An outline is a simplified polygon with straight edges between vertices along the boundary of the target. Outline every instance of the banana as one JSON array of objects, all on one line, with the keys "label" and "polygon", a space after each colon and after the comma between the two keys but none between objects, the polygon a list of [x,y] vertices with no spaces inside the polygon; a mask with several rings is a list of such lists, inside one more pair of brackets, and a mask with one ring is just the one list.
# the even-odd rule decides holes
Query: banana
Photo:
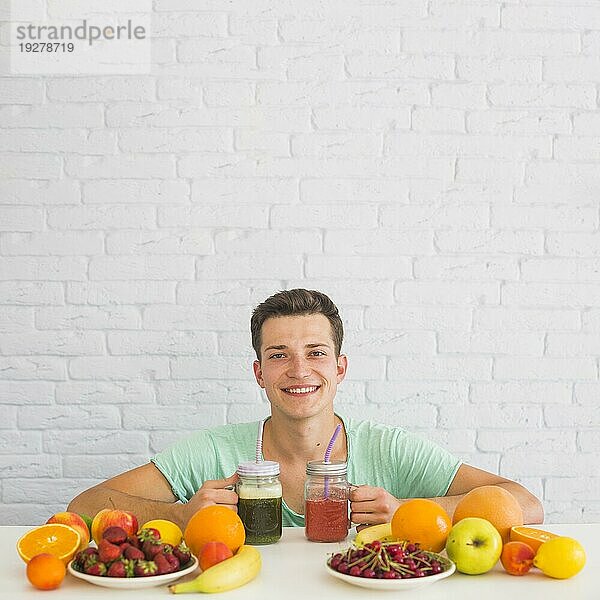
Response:
[{"label": "banana", "polygon": [[391,523],[382,523],[384,524],[379,524],[365,528],[358,532],[355,539],[355,544],[359,546],[378,540],[383,541],[393,541],[394,537],[392,536]]},{"label": "banana", "polygon": [[262,562],[260,552],[251,545],[242,545],[234,556],[219,563],[204,571],[193,580],[169,586],[170,592],[175,594],[196,592],[209,593],[215,593],[227,591],[242,586],[256,577],[260,570]]}]

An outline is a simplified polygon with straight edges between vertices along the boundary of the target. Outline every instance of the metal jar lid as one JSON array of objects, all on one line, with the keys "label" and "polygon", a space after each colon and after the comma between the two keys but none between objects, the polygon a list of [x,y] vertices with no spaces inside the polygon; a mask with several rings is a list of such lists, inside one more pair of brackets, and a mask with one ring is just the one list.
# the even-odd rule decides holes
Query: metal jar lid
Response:
[{"label": "metal jar lid", "polygon": [[346,475],[347,471],[347,462],[343,461],[331,461],[327,463],[322,460],[308,461],[306,467],[306,474],[309,475],[333,476],[337,475],[339,476]]},{"label": "metal jar lid", "polygon": [[247,477],[253,477],[276,476],[280,474],[280,466],[278,462],[274,461],[263,461],[259,462],[249,461],[238,464],[237,472],[240,476]]}]

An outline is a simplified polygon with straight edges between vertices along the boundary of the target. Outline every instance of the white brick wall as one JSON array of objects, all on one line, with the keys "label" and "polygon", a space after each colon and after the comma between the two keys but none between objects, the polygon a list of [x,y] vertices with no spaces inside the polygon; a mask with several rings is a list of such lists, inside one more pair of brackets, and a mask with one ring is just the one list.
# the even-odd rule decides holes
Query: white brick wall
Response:
[{"label": "white brick wall", "polygon": [[[347,330],[348,378],[339,391],[339,410],[411,429],[433,438],[469,462],[523,482],[543,498],[548,522],[597,520],[600,513],[600,341],[600,8],[587,1],[473,1],[257,0],[153,0],[153,68],[149,75],[16,76],[0,72],[0,507],[2,524],[40,523],[82,489],[142,462],[191,429],[264,416],[269,408],[253,380],[248,322],[252,306],[279,289],[300,286],[324,289],[341,307]],[[68,17],[70,0],[52,2],[53,15]]]}]

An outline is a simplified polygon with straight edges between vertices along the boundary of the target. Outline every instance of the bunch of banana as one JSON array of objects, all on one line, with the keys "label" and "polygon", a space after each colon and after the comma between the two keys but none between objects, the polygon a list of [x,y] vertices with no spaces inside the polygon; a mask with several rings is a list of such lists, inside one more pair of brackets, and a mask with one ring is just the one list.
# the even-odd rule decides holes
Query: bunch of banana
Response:
[{"label": "bunch of banana", "polygon": [[169,586],[170,592],[175,594],[196,592],[209,593],[215,593],[227,591],[242,586],[256,577],[260,570],[262,562],[260,552],[252,546],[242,545],[233,557],[220,562],[204,571],[193,580]]},{"label": "bunch of banana", "polygon": [[389,541],[394,541],[391,528],[391,523],[384,523],[382,524],[374,525],[363,529],[356,534],[355,543],[358,547],[377,540],[384,542]]}]

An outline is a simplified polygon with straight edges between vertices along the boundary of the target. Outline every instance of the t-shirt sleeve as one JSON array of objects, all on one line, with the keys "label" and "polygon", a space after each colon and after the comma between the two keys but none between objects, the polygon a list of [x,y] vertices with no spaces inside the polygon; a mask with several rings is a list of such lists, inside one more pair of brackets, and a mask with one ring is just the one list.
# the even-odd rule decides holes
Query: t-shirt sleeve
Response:
[{"label": "t-shirt sleeve", "polygon": [[178,441],[170,447],[151,458],[151,462],[159,469],[170,485],[175,496],[182,502],[187,502],[196,492],[205,480],[216,478],[219,471],[214,444],[210,431],[202,429],[191,436]]},{"label": "t-shirt sleeve", "polygon": [[402,497],[419,497],[428,498],[445,496],[461,464],[460,460],[442,447],[431,441],[414,434],[403,432],[399,437],[396,449],[397,453],[398,479],[403,482],[404,493]]}]

